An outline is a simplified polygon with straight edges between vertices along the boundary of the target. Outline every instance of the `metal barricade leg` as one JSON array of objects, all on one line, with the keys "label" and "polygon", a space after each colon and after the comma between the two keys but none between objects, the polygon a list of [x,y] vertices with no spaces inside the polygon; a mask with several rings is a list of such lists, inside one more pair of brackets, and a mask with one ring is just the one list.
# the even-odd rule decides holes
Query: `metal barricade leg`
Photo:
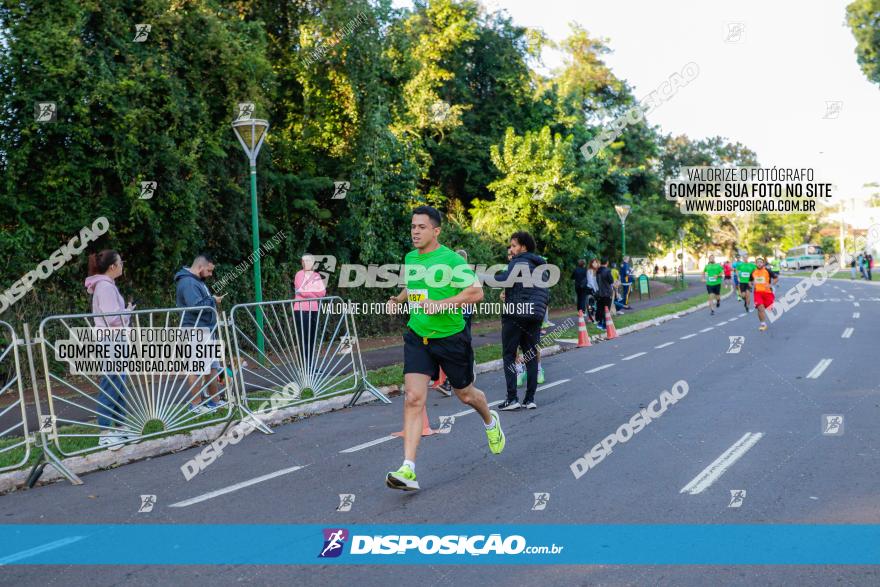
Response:
[{"label": "metal barricade leg", "polygon": [[[77,475],[68,469],[50,447],[50,443],[46,436],[46,423],[43,418],[38,389],[38,382],[34,365],[33,349],[33,343],[38,341],[31,341],[28,323],[23,325],[31,382],[33,388],[34,400],[38,429],[35,437],[39,439],[37,445],[41,449],[39,458],[32,468],[27,481],[28,488],[32,488],[40,478],[47,464],[51,464],[69,481],[75,485],[82,485],[82,481]],[[47,428],[51,429],[51,421]]]}]

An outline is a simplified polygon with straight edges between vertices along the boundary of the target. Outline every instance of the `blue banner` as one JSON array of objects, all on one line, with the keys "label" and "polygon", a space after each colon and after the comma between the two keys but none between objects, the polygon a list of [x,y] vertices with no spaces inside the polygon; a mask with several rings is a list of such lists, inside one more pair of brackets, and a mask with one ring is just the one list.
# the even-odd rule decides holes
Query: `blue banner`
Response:
[{"label": "blue banner", "polygon": [[[152,525],[0,525],[0,565],[38,564],[167,565],[242,564],[269,565],[342,564],[457,564],[752,565],[880,565],[880,525],[404,525]],[[210,549],[197,546],[211,543]]]}]

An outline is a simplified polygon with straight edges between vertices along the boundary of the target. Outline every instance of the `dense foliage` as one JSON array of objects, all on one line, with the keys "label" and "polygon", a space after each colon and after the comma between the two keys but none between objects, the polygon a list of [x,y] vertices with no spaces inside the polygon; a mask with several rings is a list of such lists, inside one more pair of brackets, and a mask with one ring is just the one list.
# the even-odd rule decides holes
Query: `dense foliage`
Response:
[{"label": "dense foliage", "polygon": [[[541,49],[550,42],[538,32],[515,25],[504,12],[489,12],[476,1],[417,1],[413,9],[393,9],[390,1],[192,0],[0,0],[0,87],[3,91],[0,112],[0,265],[4,290],[99,215],[108,217],[111,230],[90,248],[116,247],[127,261],[122,290],[142,307],[173,305],[173,272],[201,250],[215,254],[220,277],[251,254],[250,203],[247,162],[229,126],[240,102],[255,102],[257,115],[272,124],[258,164],[261,242],[284,230],[282,242],[263,257],[264,297],[287,298],[303,252],[336,256],[340,262],[397,263],[409,247],[409,209],[428,201],[447,213],[444,242],[471,251],[471,261],[491,264],[503,259],[506,236],[522,227],[535,233],[542,254],[567,269],[583,254],[620,256],[620,227],[613,204],[630,203],[626,247],[632,255],[648,255],[676,239],[678,228],[688,223],[697,241],[709,238],[708,225],[683,216],[661,195],[672,157],[686,165],[703,149],[747,161],[755,155],[718,138],[685,152],[647,121],[627,127],[614,143],[587,162],[578,149],[608,122],[599,116],[618,115],[636,103],[631,88],[603,63],[608,46],[576,26],[562,46],[566,65],[551,75],[538,74]],[[87,311],[84,254],[41,282],[1,317],[30,320],[53,312]],[[228,285],[229,302],[249,300],[253,288],[250,270]],[[34,105],[45,100],[57,103],[57,120],[49,123],[35,121]],[[388,290],[341,291],[352,299],[382,299]],[[153,199],[139,198],[141,181],[158,182]],[[335,180],[351,183],[345,199],[332,199]],[[135,26],[150,23],[147,39],[135,43]]]}]

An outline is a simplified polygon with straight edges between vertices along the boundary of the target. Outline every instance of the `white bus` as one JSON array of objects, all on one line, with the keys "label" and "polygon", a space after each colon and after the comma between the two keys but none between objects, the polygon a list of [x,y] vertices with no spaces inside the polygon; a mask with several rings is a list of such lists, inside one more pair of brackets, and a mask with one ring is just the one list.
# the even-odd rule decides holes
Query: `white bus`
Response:
[{"label": "white bus", "polygon": [[816,268],[821,267],[824,263],[824,252],[820,246],[809,244],[805,244],[786,251],[785,266],[788,269],[798,270],[804,268]]}]

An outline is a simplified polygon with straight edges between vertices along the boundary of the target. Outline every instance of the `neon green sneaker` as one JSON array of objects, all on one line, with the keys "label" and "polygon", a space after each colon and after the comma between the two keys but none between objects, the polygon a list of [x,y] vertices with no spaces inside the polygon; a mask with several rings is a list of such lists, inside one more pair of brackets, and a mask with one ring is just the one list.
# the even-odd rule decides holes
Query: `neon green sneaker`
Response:
[{"label": "neon green sneaker", "polygon": [[494,454],[500,454],[504,449],[506,442],[506,438],[501,427],[499,415],[496,411],[492,410],[489,412],[495,423],[494,427],[486,430],[490,451]]},{"label": "neon green sneaker", "polygon": [[416,479],[416,475],[412,469],[407,465],[403,465],[396,471],[389,472],[386,477],[386,484],[389,488],[407,491],[413,491],[421,489]]},{"label": "neon green sneaker", "polygon": [[542,385],[545,381],[545,375],[543,367],[540,367],[538,371],[537,383]]},{"label": "neon green sneaker", "polygon": [[517,387],[521,387],[525,384],[526,380],[527,373],[524,371],[517,373]]}]

